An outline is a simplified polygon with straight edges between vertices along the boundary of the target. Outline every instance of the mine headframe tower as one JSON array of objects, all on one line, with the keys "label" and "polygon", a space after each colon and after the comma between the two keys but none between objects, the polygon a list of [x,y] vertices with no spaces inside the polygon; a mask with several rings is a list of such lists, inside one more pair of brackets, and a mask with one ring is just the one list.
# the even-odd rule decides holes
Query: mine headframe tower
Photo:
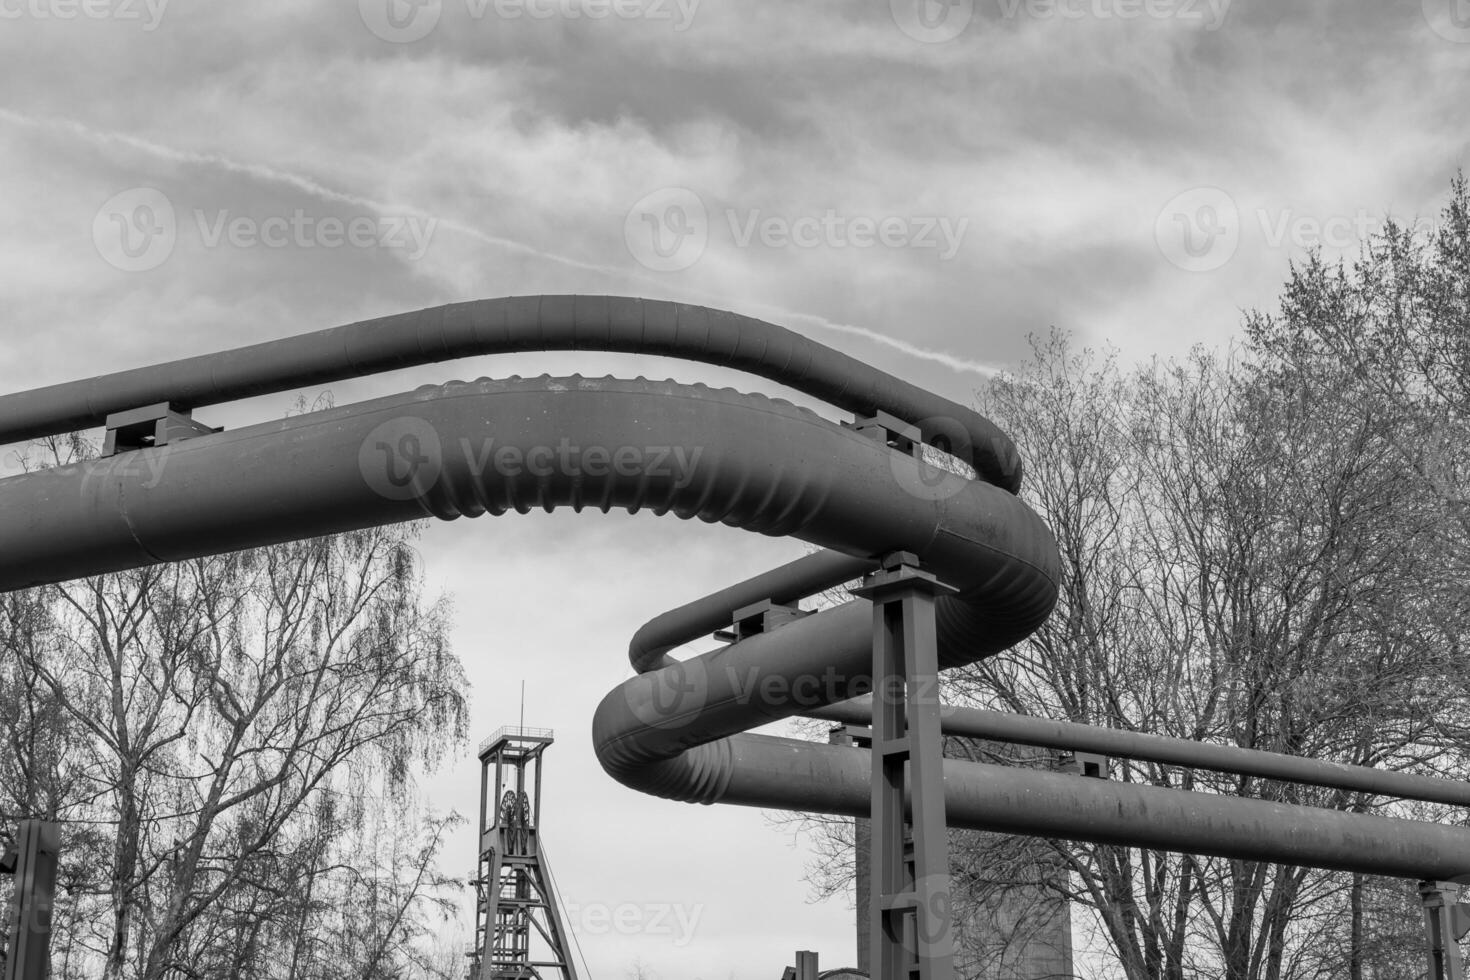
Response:
[{"label": "mine headframe tower", "polygon": [[476,935],[468,980],[578,980],[568,933],[540,834],[542,756],[554,740],[552,730],[510,726],[499,729],[482,744],[478,756],[482,767],[477,876],[473,882],[477,891]]}]

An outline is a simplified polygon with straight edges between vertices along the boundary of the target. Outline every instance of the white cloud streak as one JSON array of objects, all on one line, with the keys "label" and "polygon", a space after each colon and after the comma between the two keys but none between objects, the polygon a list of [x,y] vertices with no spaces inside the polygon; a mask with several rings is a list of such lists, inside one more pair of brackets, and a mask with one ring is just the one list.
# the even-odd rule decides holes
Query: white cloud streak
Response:
[{"label": "white cloud streak", "polygon": [[[168,162],[209,168],[243,176],[255,181],[285,186],[325,201],[366,209],[382,214],[405,215],[434,220],[439,228],[452,230],[482,244],[612,278],[644,282],[704,303],[722,306],[729,302],[728,296],[680,286],[622,267],[585,261],[491,233],[464,222],[435,215],[417,207],[379,200],[330,187],[311,177],[262,164],[238,161],[221,155],[181,149],[125,133],[99,129],[71,119],[57,118],[41,119],[0,106],[0,119],[15,125],[61,132],[97,146],[123,146]],[[757,303],[753,306],[771,318],[858,338],[961,373],[993,378],[1001,370],[993,365],[904,341],[872,328],[835,321],[820,315]]]}]

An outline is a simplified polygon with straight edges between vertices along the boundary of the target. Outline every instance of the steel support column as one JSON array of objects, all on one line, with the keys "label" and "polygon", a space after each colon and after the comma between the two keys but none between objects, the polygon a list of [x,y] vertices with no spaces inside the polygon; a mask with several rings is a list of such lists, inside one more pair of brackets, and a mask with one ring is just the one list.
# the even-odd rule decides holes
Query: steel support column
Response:
[{"label": "steel support column", "polygon": [[1425,916],[1429,980],[1466,980],[1458,940],[1465,935],[1470,924],[1467,906],[1456,903],[1461,891],[1461,885],[1436,881],[1420,881],[1419,889]]},{"label": "steel support column", "polygon": [[[954,980],[952,914],[943,775],[943,760],[934,600],[952,590],[918,567],[917,556],[901,551],[885,557],[881,570],[869,575],[854,593],[873,602],[873,679],[874,691],[870,868],[873,892],[871,962],[875,975],[883,980]],[[905,795],[911,799],[911,822],[905,818]]]},{"label": "steel support column", "polygon": [[3,963],[3,980],[44,980],[49,974],[49,947],[60,840],[60,827],[56,823],[37,820],[27,820],[20,823],[14,852],[2,862],[4,869],[15,876],[14,893],[9,921],[9,943]]}]

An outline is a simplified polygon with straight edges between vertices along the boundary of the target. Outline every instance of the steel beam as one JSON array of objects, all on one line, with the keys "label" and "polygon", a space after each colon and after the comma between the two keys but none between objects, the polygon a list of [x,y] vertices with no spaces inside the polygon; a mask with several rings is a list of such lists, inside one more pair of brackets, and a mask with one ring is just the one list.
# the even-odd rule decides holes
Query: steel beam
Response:
[{"label": "steel beam", "polygon": [[885,557],[881,570],[868,576],[854,594],[870,600],[873,608],[873,703],[870,865],[873,892],[870,958],[880,977],[907,980],[954,980],[953,927],[943,773],[943,748],[940,727],[935,598],[952,590],[918,567],[916,555],[899,552]]}]

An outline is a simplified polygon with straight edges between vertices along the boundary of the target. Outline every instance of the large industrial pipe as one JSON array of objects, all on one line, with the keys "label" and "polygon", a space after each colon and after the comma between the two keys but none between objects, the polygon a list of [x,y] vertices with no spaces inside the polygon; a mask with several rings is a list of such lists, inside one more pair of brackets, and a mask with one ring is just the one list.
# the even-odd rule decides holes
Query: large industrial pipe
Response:
[{"label": "large industrial pipe", "polygon": [[[946,814],[950,826],[1020,835],[1050,837],[1419,879],[1454,880],[1470,874],[1470,829],[1229,796],[1183,791],[1022,768],[945,760]],[[857,817],[869,815],[871,763],[867,750],[745,734],[731,741],[733,778],[724,786],[719,802],[767,808],[798,809]]]},{"label": "large industrial pipe", "polygon": [[[1470,783],[1264,751],[1008,713],[945,705],[942,718],[943,731],[947,734],[1074,751],[1082,751],[1234,774],[1459,806],[1470,806]],[[814,718],[856,725],[871,725],[871,699],[861,699],[815,708],[805,713]]]},{"label": "large industrial pipe", "polygon": [[[574,378],[459,383],[0,480],[0,590],[432,515],[445,519],[556,507],[645,509],[806,540],[842,554],[809,558],[681,611],[641,633],[633,654],[643,672],[607,696],[593,719],[598,755],[606,769],[627,784],[675,799],[865,813],[869,771],[861,756],[740,734],[760,724],[862,694],[869,685],[871,615],[865,602],[846,603],[680,664],[667,657],[671,639],[709,626],[750,599],[797,596],[862,571],[882,554],[906,550],[959,592],[937,603],[941,663],[965,664],[1017,642],[1044,621],[1056,597],[1057,552],[1047,529],[1012,493],[1020,474],[1010,444],[982,417],[767,324],[694,308],[616,299],[563,297],[464,304],[0,399],[0,441],[97,422],[106,414],[160,401],[186,407],[443,358],[498,350],[594,348],[669,354],[745,368],[863,414],[888,413],[973,462],[983,480],[930,483],[915,457],[781,401],[672,383]],[[1041,833],[1100,840],[1095,807],[1072,820],[1059,800],[1102,790],[1045,773],[1009,770],[1012,803],[988,811],[989,769],[958,769],[946,788],[954,813]],[[1285,855],[1260,824],[1230,835],[1236,855],[1419,876],[1434,861],[1363,846],[1357,865],[1311,847]],[[1231,822],[1266,819],[1237,800],[1191,794],[1168,803]],[[1177,833],[1153,844],[1206,851],[1219,829],[1179,816]],[[1375,818],[1333,813],[1331,833],[1381,834]],[[1038,799],[1057,815],[1035,821]]]},{"label": "large industrial pipe", "polygon": [[845,555],[834,551],[821,551],[753,577],[713,595],[691,602],[659,615],[639,629],[630,643],[629,658],[633,668],[641,674],[671,663],[666,653],[674,648],[706,637],[731,625],[733,612],[766,600],[780,604],[791,604],[807,597],[861,577],[879,566],[876,560]]},{"label": "large industrial pipe", "polygon": [[[1073,751],[1085,751],[1215,771],[1457,806],[1470,806],[1470,783],[1270,752],[993,711],[947,705],[941,710],[944,733]],[[874,564],[829,552],[818,552],[657,616],[638,631],[630,645],[629,656],[633,668],[643,674],[670,665],[666,651],[705,637],[729,625],[735,611],[764,597],[787,604],[852,580]],[[822,705],[814,695],[823,685],[817,684],[807,693],[792,691],[786,701],[806,701],[799,713],[812,718],[862,726],[872,725],[871,699],[866,697]],[[665,685],[671,688],[687,687],[690,676],[703,677],[706,662],[696,659],[665,675]],[[714,665],[729,655],[709,658]],[[703,709],[690,706],[689,714],[697,714]]]},{"label": "large industrial pipe", "polygon": [[[560,506],[641,509],[802,539],[862,557],[899,549],[913,551],[963,591],[948,609],[954,655],[982,656],[1013,643],[1040,625],[1055,599],[1055,550],[1050,534],[1034,513],[1011,494],[982,482],[969,482],[958,492],[925,488],[915,459],[783,401],[670,382],[540,378],[458,383],[0,480],[0,590],[433,515],[444,519]],[[1003,602],[986,585],[1004,580]]]},{"label": "large industrial pipe", "polygon": [[[1179,766],[1457,806],[1470,806],[1470,783],[1272,752],[945,704],[942,708],[942,731],[947,734],[1171,764]],[[630,645],[629,658],[633,668],[643,674],[668,665],[666,651],[705,637],[731,623],[733,612],[764,597],[779,603],[791,603],[861,576],[875,564],[829,552],[819,552],[658,615],[638,631]],[[800,713],[808,717],[864,727],[872,724],[871,698],[859,697],[848,701],[818,705],[814,700]],[[698,662],[693,660],[681,670],[688,674]]]},{"label": "large industrial pipe", "polygon": [[536,350],[592,350],[668,356],[734,368],[770,379],[862,416],[884,411],[921,429],[923,436],[973,465],[985,480],[1013,491],[1021,484],[1022,469],[1013,442],[985,417],[784,328],[754,318],[693,305],[625,297],[552,295],[480,300],[394,315],[236,349],[0,397],[0,444],[102,425],[108,414],[164,402],[189,409],[344,379],[470,356]]}]

